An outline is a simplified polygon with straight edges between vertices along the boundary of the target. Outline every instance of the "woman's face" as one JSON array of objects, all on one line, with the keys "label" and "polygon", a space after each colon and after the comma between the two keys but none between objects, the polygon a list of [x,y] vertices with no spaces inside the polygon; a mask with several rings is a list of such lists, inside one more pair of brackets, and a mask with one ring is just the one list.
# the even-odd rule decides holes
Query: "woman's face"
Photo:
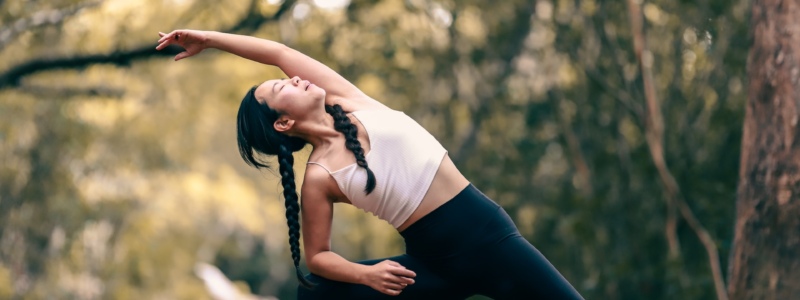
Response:
[{"label": "woman's face", "polygon": [[270,108],[296,120],[302,120],[311,112],[318,110],[324,111],[324,101],[326,93],[323,89],[307,81],[296,77],[289,79],[283,79],[269,80],[263,83],[256,89],[255,94],[257,100],[261,103],[265,102]]}]

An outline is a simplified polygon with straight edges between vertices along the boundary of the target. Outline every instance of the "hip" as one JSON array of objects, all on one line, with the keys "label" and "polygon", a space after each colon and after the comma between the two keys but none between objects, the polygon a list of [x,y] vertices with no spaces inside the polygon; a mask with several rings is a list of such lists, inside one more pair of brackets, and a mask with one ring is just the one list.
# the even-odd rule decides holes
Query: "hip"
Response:
[{"label": "hip", "polygon": [[422,260],[433,260],[464,255],[468,255],[472,252],[480,252],[493,246],[511,237],[520,237],[519,233],[515,225],[505,210],[485,195],[473,185],[470,184],[454,197],[426,215],[400,233],[405,240],[407,253]]},{"label": "hip", "polygon": [[435,175],[425,195],[414,212],[396,229],[401,232],[408,228],[413,224],[452,199],[468,185],[469,181],[462,175],[448,155],[445,154]]}]

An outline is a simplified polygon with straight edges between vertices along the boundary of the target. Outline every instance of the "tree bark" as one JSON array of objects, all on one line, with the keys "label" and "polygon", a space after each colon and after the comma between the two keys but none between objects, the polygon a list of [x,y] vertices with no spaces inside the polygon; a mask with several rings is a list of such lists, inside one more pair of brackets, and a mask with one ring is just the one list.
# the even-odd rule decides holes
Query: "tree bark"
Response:
[{"label": "tree bark", "polygon": [[729,272],[729,293],[732,299],[800,299],[800,242],[800,132],[797,127],[800,116],[800,89],[797,85],[800,74],[800,7],[799,1],[755,0],[752,7],[751,30],[752,45],[748,60],[749,91],[744,123],[734,239]]}]

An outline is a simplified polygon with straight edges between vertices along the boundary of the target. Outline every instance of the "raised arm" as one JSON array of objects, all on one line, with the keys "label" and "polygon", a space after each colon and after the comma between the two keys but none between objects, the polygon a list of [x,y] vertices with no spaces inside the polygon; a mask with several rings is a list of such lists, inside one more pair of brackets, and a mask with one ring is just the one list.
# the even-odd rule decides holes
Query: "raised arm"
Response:
[{"label": "raised arm", "polygon": [[351,111],[385,106],[368,96],[346,79],[324,64],[302,53],[283,44],[274,41],[247,36],[210,31],[176,30],[167,34],[159,33],[160,38],[157,48],[159,51],[168,45],[173,44],[183,47],[185,51],[178,54],[175,59],[180,60],[194,55],[207,48],[214,48],[228,52],[250,60],[278,67],[291,78],[297,76],[304,80],[308,80],[326,91],[326,105],[340,104],[347,111]]},{"label": "raised arm", "polygon": [[303,240],[308,268],[313,273],[331,280],[366,285],[380,292],[390,295],[398,295],[405,286],[400,284],[413,284],[414,271],[409,270],[395,262],[386,260],[378,264],[369,266],[351,262],[332,251],[330,245],[331,227],[333,212],[333,202],[325,191],[330,189],[324,187],[331,183],[332,179],[328,173],[319,167],[311,166],[306,171],[302,192],[302,200],[301,204]]}]

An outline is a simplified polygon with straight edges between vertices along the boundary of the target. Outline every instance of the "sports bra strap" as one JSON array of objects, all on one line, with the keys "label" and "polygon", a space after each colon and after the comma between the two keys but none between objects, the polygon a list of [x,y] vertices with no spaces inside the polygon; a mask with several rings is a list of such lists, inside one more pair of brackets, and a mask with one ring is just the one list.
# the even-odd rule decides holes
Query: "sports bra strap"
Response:
[{"label": "sports bra strap", "polygon": [[319,166],[326,170],[330,175],[331,171],[328,168],[321,164],[316,162],[312,162],[310,161],[306,163],[309,164],[314,164]]}]

